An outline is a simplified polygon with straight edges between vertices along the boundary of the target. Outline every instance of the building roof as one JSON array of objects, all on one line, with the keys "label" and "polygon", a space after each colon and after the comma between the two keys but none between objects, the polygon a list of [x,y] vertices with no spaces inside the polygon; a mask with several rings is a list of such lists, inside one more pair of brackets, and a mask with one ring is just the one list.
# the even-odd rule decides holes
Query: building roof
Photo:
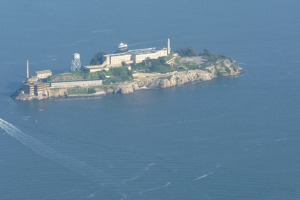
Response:
[{"label": "building roof", "polygon": [[155,53],[161,49],[158,49],[154,47],[153,48],[149,48],[139,49],[129,50],[125,52],[120,53],[110,54],[104,55],[107,56],[117,56],[130,55],[134,55],[132,54],[136,55],[147,54]]},{"label": "building roof", "polygon": [[31,83],[36,82],[39,80],[38,77],[34,76],[31,77],[26,80]]},{"label": "building roof", "polygon": [[132,54],[138,55],[143,54],[148,54],[155,53],[159,50],[155,48],[145,48],[143,49],[139,49],[129,50],[128,52]]},{"label": "building roof", "polygon": [[89,65],[82,67],[88,69],[93,69],[104,68],[107,66],[105,65]]},{"label": "building roof", "polygon": [[52,75],[52,71],[50,70],[44,70],[40,71],[36,71],[36,74],[40,74],[51,73]]}]

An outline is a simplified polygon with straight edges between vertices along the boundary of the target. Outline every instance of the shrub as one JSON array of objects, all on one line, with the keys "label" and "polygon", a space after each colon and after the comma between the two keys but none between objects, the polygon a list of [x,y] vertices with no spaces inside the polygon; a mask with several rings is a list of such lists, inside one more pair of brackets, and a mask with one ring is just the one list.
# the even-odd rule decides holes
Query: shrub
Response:
[{"label": "shrub", "polygon": [[96,90],[93,88],[88,88],[87,93],[88,94],[92,94],[96,93]]},{"label": "shrub", "polygon": [[181,48],[177,50],[177,52],[180,56],[185,57],[189,57],[196,56],[197,54],[195,49],[191,47],[184,47],[186,48]]},{"label": "shrub", "polygon": [[104,52],[100,52],[96,54],[95,54],[93,58],[91,59],[90,64],[93,65],[99,65],[103,64],[104,60],[105,62],[104,58],[104,54],[105,55],[107,54]]},{"label": "shrub", "polygon": [[110,74],[115,77],[119,77],[121,80],[126,81],[131,79],[132,78],[132,74],[131,70],[126,69],[128,68],[121,67],[117,67],[119,68],[111,68],[109,71]]},{"label": "shrub", "polygon": [[214,62],[219,59],[224,59],[227,57],[223,55],[218,55],[214,54],[208,50],[206,49],[204,49],[199,55],[204,57],[207,61],[212,62]]}]

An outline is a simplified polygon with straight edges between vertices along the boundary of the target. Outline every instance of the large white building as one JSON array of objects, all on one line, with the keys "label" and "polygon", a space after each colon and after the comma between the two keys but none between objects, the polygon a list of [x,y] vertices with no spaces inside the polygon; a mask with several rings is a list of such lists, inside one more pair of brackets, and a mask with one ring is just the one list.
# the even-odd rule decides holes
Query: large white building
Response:
[{"label": "large white building", "polygon": [[154,48],[149,48],[130,50],[122,53],[110,54],[104,55],[105,59],[104,63],[101,65],[96,65],[86,66],[83,68],[91,72],[95,72],[99,71],[113,67],[120,67],[124,64],[140,63],[147,59],[157,59],[161,57],[165,57],[169,55],[171,52],[171,48],[170,39],[168,39],[168,43],[167,48],[160,49]]}]

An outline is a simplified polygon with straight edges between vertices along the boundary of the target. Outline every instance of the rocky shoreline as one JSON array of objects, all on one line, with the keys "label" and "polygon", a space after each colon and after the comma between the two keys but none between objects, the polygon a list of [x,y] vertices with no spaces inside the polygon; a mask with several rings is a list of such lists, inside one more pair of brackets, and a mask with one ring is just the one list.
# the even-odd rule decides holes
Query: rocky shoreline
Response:
[{"label": "rocky shoreline", "polygon": [[17,100],[39,100],[51,98],[62,97],[71,97],[78,96],[76,97],[89,96],[96,96],[110,94],[121,94],[123,95],[132,93],[137,90],[145,88],[153,89],[154,88],[166,88],[178,86],[197,81],[208,81],[218,77],[234,76],[238,76],[242,73],[242,69],[235,62],[228,59],[222,59],[224,60],[219,60],[203,69],[199,69],[182,71],[176,71],[164,74],[156,73],[137,73],[133,74],[134,78],[132,82],[128,82],[106,85],[94,88],[96,92],[92,94],[69,94],[67,88],[59,89],[49,89],[45,95],[41,96],[29,96],[20,90],[12,97]]},{"label": "rocky shoreline", "polygon": [[136,78],[134,82],[130,83],[126,83],[117,85],[114,85],[114,89],[106,90],[106,94],[109,93],[113,93],[128,94],[133,92],[141,88],[166,88],[178,86],[197,81],[208,81],[218,77],[234,76],[238,76],[242,73],[242,69],[238,66],[234,68],[231,61],[227,59],[222,62],[217,63],[209,67],[204,70],[190,70],[177,72],[173,72],[166,74],[159,74],[155,76],[146,77],[142,77]]}]

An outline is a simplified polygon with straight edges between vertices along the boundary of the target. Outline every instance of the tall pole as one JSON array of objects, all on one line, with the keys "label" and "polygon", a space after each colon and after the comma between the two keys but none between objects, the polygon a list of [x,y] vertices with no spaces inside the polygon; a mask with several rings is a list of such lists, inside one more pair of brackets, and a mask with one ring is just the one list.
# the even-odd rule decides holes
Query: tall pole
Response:
[{"label": "tall pole", "polygon": [[27,76],[26,76],[28,80],[29,76],[29,60],[27,60]]},{"label": "tall pole", "polygon": [[170,39],[168,38],[167,50],[167,54],[170,55],[171,53],[171,48]]}]

